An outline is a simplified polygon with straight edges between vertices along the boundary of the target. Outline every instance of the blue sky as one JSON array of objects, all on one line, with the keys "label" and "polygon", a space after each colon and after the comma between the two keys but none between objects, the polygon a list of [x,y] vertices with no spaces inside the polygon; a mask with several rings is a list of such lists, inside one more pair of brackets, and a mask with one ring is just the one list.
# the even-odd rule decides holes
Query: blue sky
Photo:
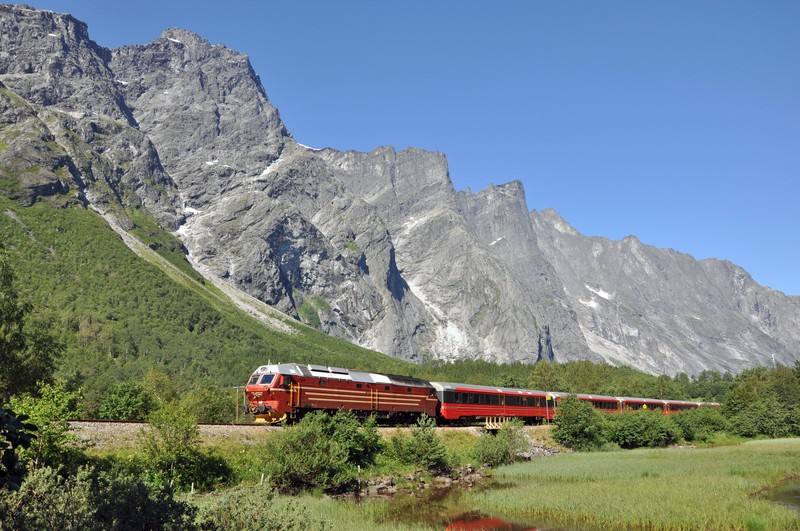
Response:
[{"label": "blue sky", "polygon": [[582,233],[620,238],[633,233],[646,243],[678,249],[698,257],[727,258],[743,266],[760,282],[790,294],[800,295],[800,8],[800,1],[575,1],[475,2],[460,1],[336,2],[262,2],[28,1],[38,7],[70,12],[89,23],[92,38],[107,47],[152,41],[166,27],[186,27],[212,40],[246,52],[291,132],[303,144],[369,151],[377,145],[414,146],[446,152],[455,187],[477,189],[516,178],[524,183],[530,209],[555,208]]}]

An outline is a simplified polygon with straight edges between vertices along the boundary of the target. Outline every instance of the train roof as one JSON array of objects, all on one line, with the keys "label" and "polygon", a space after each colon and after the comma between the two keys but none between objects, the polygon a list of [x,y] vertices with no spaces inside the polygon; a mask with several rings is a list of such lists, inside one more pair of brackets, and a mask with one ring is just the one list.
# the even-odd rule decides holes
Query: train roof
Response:
[{"label": "train roof", "polygon": [[321,377],[367,383],[378,383],[417,387],[432,388],[431,384],[427,381],[407,376],[384,374],[334,367],[310,364],[287,363],[285,364],[271,364],[258,367],[254,373],[262,374],[266,373],[303,376],[308,377]]}]

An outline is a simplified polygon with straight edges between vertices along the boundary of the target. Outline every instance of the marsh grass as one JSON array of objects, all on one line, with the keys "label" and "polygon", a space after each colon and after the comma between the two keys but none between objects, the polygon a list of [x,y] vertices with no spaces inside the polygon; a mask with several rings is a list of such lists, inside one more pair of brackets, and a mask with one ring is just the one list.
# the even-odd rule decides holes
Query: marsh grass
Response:
[{"label": "marsh grass", "polygon": [[800,439],[753,441],[741,445],[704,449],[675,449],[566,454],[529,463],[512,465],[497,470],[496,479],[517,483],[515,489],[470,493],[464,502],[476,510],[518,521],[549,520],[571,525],[604,528],[674,530],[703,529],[800,529],[800,520],[797,514],[768,500],[763,494],[765,487],[776,484],[785,477],[800,475]]}]

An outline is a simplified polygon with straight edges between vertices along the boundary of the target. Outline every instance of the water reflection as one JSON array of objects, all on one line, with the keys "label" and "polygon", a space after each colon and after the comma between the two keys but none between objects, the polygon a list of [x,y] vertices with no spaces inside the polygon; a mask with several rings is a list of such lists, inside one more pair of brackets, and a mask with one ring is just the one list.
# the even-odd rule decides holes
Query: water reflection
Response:
[{"label": "water reflection", "polygon": [[463,514],[457,517],[447,525],[446,531],[475,531],[479,530],[492,531],[541,531],[543,528],[521,525],[498,518],[493,517],[477,512]]},{"label": "water reflection", "polygon": [[[471,508],[461,489],[440,490],[432,489],[413,495],[399,495],[388,502],[384,520],[397,523],[418,524],[426,524],[432,527],[449,531],[464,531],[491,530],[514,531],[535,530],[540,531],[562,529],[562,527],[544,526],[541,522],[533,523],[514,522],[476,511]],[[483,485],[475,490],[514,488],[514,483],[491,482]]]},{"label": "water reflection", "polygon": [[790,480],[783,482],[774,488],[769,492],[767,497],[771,500],[787,507],[795,511],[800,512],[800,480]]}]

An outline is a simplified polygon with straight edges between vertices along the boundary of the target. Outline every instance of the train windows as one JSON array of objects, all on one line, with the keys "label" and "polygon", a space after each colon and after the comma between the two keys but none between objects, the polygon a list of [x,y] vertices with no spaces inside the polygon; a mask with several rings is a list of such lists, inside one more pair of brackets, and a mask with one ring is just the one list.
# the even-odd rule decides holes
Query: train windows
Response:
[{"label": "train windows", "polygon": [[319,384],[321,385],[325,385],[326,383],[326,379],[322,378],[319,379]]},{"label": "train windows", "polygon": [[388,385],[385,385],[384,388],[385,391],[388,391],[392,388]]},{"label": "train windows", "polygon": [[357,383],[356,386],[356,388],[360,389],[362,388],[362,384],[361,383]]},{"label": "train windows", "polygon": [[617,409],[617,406],[615,402],[603,401],[597,401],[599,402],[594,402],[594,407],[599,409],[612,410]]},{"label": "train windows", "polygon": [[248,385],[253,385],[257,383],[259,375],[257,374],[253,374],[249,380],[248,383]]},{"label": "train windows", "polygon": [[406,391],[408,392],[406,393],[410,393],[412,392],[412,388],[411,387],[407,387]]},{"label": "train windows", "polygon": [[259,384],[264,385],[269,384],[273,381],[274,375],[270,374],[264,374],[261,378]]}]

